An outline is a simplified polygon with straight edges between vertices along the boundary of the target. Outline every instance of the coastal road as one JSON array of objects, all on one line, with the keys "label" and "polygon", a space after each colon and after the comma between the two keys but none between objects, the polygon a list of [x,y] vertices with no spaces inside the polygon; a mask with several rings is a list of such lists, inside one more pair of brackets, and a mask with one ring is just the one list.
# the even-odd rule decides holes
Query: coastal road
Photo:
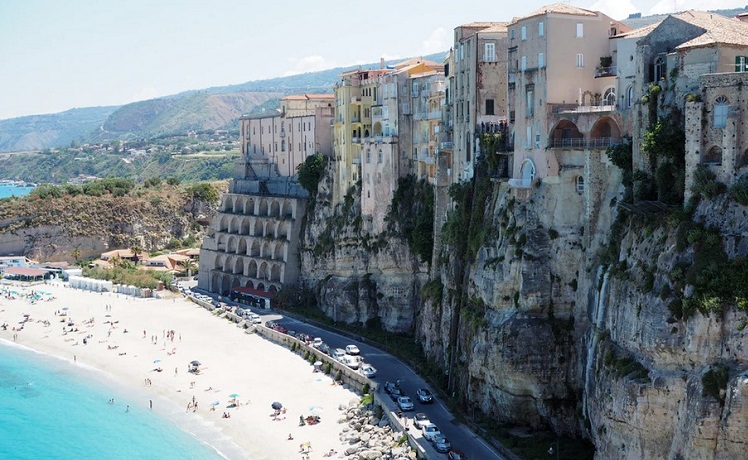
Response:
[{"label": "coastal road", "polygon": [[[252,308],[250,309],[261,316],[263,323],[272,319],[290,330],[320,338],[329,345],[332,350],[351,344],[357,345],[365,362],[370,364],[378,370],[375,379],[380,386],[380,396],[384,399],[389,399],[389,395],[384,392],[383,387],[385,381],[395,382],[399,379],[402,392],[413,399],[415,407],[414,411],[404,413],[408,418],[409,431],[422,446],[431,446],[429,442],[422,438],[419,430],[412,425],[413,415],[417,412],[424,412],[432,423],[435,423],[450,441],[453,449],[461,450],[470,460],[506,460],[481,438],[464,425],[458,422],[441,401],[435,397],[433,403],[427,404],[419,403],[415,392],[420,388],[426,388],[433,391],[427,383],[411,369],[396,358],[375,347],[351,339],[341,335],[306,323],[293,318],[286,317],[274,311]],[[229,304],[244,308],[248,306],[221,299]],[[436,454],[438,458],[447,458],[447,454]],[[201,292],[217,299],[214,294],[202,291]]]}]

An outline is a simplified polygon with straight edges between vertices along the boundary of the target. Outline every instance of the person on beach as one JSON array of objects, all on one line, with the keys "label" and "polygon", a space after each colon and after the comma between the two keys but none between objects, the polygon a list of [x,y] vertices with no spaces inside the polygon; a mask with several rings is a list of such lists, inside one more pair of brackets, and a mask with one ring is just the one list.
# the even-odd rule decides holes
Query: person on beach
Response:
[{"label": "person on beach", "polygon": [[151,411],[153,407],[153,403],[152,400],[149,400],[149,408]]}]

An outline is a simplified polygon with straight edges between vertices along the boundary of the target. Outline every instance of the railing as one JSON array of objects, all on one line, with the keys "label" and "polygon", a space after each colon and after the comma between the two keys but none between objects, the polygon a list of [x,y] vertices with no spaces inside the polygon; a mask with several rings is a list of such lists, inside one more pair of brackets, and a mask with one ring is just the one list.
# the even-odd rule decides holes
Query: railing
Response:
[{"label": "railing", "polygon": [[595,68],[595,78],[603,77],[616,76],[617,74],[617,66],[614,66],[602,67],[599,66]]},{"label": "railing", "polygon": [[453,148],[453,142],[449,142],[445,141],[446,142],[440,142],[440,149],[448,150]]},{"label": "railing", "polygon": [[617,107],[614,105],[607,105],[587,106],[585,105],[581,106],[573,104],[558,104],[556,108],[556,113],[586,113],[607,112],[614,111]]},{"label": "railing", "polygon": [[595,138],[550,138],[548,148],[567,149],[603,149],[620,144],[622,140],[609,137],[599,137]]},{"label": "railing", "polygon": [[361,138],[359,137],[354,137],[356,136],[352,137],[352,143],[361,143]]},{"label": "railing", "polygon": [[441,112],[439,111],[429,111],[427,115],[428,119],[434,120],[442,118],[441,117]]},{"label": "railing", "polygon": [[512,178],[510,179],[509,179],[508,183],[511,188],[526,189],[531,188],[532,183],[532,179],[520,179]]}]

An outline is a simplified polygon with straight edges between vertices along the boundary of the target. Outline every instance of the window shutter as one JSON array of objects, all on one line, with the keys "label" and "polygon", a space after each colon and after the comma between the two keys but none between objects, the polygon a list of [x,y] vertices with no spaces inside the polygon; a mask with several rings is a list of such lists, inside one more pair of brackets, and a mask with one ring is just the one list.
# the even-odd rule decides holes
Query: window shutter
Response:
[{"label": "window shutter", "polygon": [[735,61],[735,72],[741,72],[743,71],[741,63],[741,58],[740,56],[736,56]]}]

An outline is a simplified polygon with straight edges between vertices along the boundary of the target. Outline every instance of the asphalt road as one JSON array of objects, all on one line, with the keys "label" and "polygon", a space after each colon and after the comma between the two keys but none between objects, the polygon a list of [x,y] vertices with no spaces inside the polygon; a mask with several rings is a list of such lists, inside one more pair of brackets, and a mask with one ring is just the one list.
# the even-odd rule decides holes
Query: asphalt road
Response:
[{"label": "asphalt road", "polygon": [[[421,437],[420,431],[413,426],[412,419],[416,412],[426,413],[431,422],[436,424],[451,442],[452,448],[462,451],[470,460],[506,460],[466,426],[459,423],[442,402],[435,397],[434,402],[427,404],[419,402],[415,392],[420,388],[426,388],[433,391],[424,380],[406,365],[394,357],[372,346],[358,342],[333,332],[327,331],[295,319],[286,317],[274,312],[252,308],[254,312],[261,315],[263,323],[272,319],[290,330],[307,334],[313,337],[319,337],[332,348],[344,348],[349,344],[357,345],[365,362],[377,368],[377,374],[374,379],[380,386],[380,396],[384,399],[389,399],[389,395],[383,391],[384,382],[400,380],[400,387],[405,395],[410,396],[415,406],[413,411],[404,413],[408,418],[409,431],[424,446],[431,444]],[[447,454],[437,454],[437,458],[447,458]],[[232,302],[226,303],[239,305]]]}]

